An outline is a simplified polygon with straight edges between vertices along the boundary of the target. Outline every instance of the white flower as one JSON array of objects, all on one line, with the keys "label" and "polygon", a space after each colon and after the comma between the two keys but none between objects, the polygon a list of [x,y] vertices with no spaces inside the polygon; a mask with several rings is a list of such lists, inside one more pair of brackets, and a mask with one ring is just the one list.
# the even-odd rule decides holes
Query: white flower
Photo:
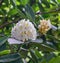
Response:
[{"label": "white flower", "polygon": [[45,34],[46,34],[48,30],[50,30],[52,26],[51,25],[50,20],[40,20],[40,25],[38,26],[40,33]]},{"label": "white flower", "polygon": [[[23,42],[29,39],[34,40],[36,39],[37,35],[36,29],[35,28],[33,24],[31,24],[33,23],[28,20],[22,19],[24,20],[20,20],[16,25],[16,26],[13,27],[11,33],[11,37],[12,37],[20,41],[24,41]],[[10,42],[10,39],[8,39],[8,42]]]}]

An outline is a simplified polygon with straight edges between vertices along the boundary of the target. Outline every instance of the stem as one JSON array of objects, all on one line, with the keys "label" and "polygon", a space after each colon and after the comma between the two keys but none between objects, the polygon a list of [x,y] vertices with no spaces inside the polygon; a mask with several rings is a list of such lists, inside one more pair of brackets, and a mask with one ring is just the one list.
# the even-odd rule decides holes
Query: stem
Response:
[{"label": "stem", "polygon": [[18,45],[18,49],[15,51],[19,52],[20,48],[21,45]]}]

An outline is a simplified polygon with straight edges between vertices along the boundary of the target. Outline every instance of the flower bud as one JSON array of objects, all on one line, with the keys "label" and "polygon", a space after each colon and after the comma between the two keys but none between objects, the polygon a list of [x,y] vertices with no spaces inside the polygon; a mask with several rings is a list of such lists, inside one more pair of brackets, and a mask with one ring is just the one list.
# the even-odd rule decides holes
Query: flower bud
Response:
[{"label": "flower bud", "polygon": [[52,29],[51,28],[51,25],[50,20],[40,20],[40,25],[38,26],[40,34],[41,33],[42,34],[46,34],[48,30]]}]

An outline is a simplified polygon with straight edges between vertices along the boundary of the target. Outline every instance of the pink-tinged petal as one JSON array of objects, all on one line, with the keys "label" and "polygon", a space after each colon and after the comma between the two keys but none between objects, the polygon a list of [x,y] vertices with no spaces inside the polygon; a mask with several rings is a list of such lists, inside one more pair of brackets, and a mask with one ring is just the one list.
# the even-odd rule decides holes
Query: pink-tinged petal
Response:
[{"label": "pink-tinged petal", "polygon": [[9,38],[8,40],[9,44],[20,44],[24,43],[24,42],[17,40],[13,38]]},{"label": "pink-tinged petal", "polygon": [[52,29],[53,30],[57,30],[57,27],[53,25],[51,25]]}]

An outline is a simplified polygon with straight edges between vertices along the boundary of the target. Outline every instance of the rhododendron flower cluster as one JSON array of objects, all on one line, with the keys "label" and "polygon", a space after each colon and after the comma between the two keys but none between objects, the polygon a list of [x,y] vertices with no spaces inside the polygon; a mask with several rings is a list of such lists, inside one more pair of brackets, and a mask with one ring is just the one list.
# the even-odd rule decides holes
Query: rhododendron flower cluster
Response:
[{"label": "rhododendron flower cluster", "polygon": [[33,24],[31,24],[33,23],[28,20],[22,19],[24,20],[20,20],[12,29],[11,33],[11,37],[15,38],[16,39],[24,42],[29,39],[34,40],[36,39],[37,35],[36,29],[35,28]]}]

